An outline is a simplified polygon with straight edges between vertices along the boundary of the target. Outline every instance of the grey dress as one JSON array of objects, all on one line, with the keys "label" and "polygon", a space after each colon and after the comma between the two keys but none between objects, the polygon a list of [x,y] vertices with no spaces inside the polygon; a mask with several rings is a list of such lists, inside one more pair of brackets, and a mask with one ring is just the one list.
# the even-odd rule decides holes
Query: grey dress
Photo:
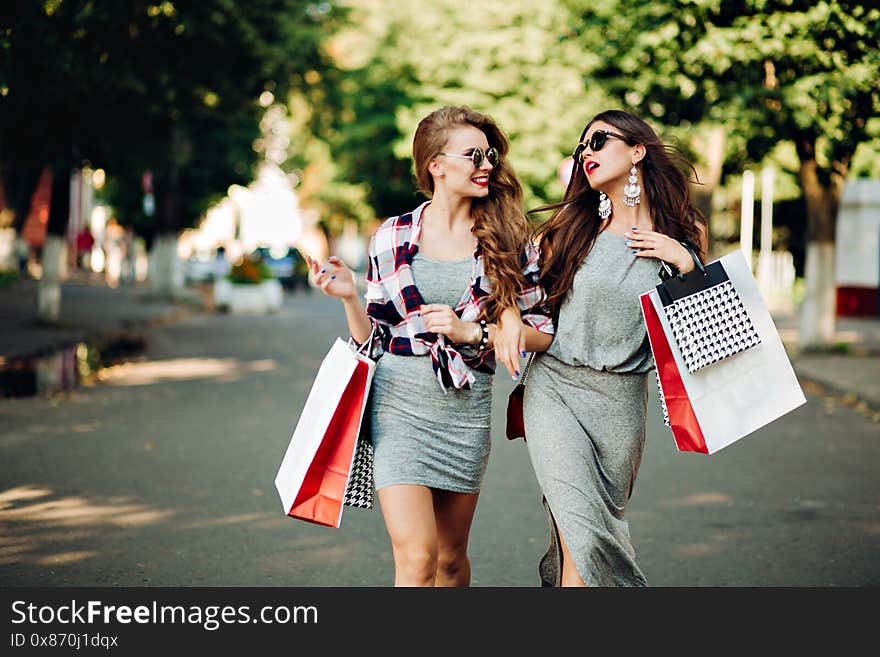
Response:
[{"label": "grey dress", "polygon": [[633,490],[644,447],[647,394],[647,373],[654,368],[638,297],[658,283],[658,260],[634,257],[625,238],[603,230],[575,276],[571,293],[561,306],[554,341],[546,353],[535,356],[524,393],[524,416],[528,451],[544,498],[551,529],[551,545],[539,568],[543,585],[558,585],[561,574],[557,527],[570,551],[580,576],[588,586],[613,586],[646,585],[646,579],[635,562],[625,510]]},{"label": "grey dress", "polygon": [[[377,489],[396,484],[415,484],[462,493],[478,493],[487,466],[490,449],[490,424],[493,375],[472,371],[476,379],[470,390],[448,388],[445,394],[440,387],[429,356],[403,356],[385,352],[378,361],[371,390],[370,424],[374,448],[374,476]],[[451,261],[437,261],[416,254],[412,263],[413,275],[424,302],[456,306],[468,284],[474,264],[474,257]]]}]

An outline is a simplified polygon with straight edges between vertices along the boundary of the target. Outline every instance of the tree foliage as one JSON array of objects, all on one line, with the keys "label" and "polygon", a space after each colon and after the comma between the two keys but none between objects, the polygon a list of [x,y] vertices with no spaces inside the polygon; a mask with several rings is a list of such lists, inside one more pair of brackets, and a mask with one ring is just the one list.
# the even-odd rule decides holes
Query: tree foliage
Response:
[{"label": "tree foliage", "polygon": [[[249,181],[257,157],[253,147],[262,113],[260,95],[267,90],[283,100],[291,87],[303,86],[306,72],[321,67],[325,60],[320,44],[342,13],[330,2],[313,3],[305,0],[210,0],[132,0],[111,3],[63,0],[14,0],[4,6],[1,47],[3,59],[0,156],[7,171],[20,171],[23,164],[47,164],[54,160],[91,161],[117,177],[113,201],[131,217],[140,217],[145,231],[171,232],[191,224],[206,206],[233,183]],[[149,225],[140,210],[142,172],[149,170],[154,174],[157,204],[155,222]]]},{"label": "tree foliage", "polygon": [[352,29],[335,39],[332,50],[341,69],[332,149],[346,180],[367,185],[369,201],[378,216],[391,215],[412,207],[417,200],[412,172],[411,141],[416,125],[423,116],[442,105],[466,105],[492,116],[512,141],[511,161],[524,184],[527,206],[558,198],[562,191],[557,172],[562,159],[571,152],[586,118],[604,108],[607,96],[595,85],[585,85],[576,62],[592,57],[580,44],[564,38],[570,31],[568,11],[557,3],[538,3],[522,0],[480,2],[477,20],[473,3],[456,0],[440,3],[412,3],[390,0],[353,2]]},{"label": "tree foliage", "polygon": [[716,124],[724,128],[727,139],[727,166],[739,168],[762,160],[783,141],[793,145],[798,159],[798,174],[806,215],[799,232],[806,232],[806,297],[802,308],[801,347],[823,346],[833,340],[835,308],[834,253],[837,214],[844,187],[858,148],[877,137],[878,124],[870,119],[880,114],[880,9],[875,1],[815,0],[668,0],[661,2],[607,0],[603,3],[565,0],[579,17],[580,34],[596,44],[600,65],[582,70],[584,75],[604,82],[613,94],[662,123]]},{"label": "tree foliage", "polygon": [[582,69],[584,77],[601,81],[615,97],[662,124],[671,126],[707,123],[723,125],[727,136],[726,166],[730,171],[762,160],[782,140],[796,145],[801,163],[814,162],[818,184],[828,187],[845,179],[857,147],[878,134],[868,119],[880,113],[880,10],[874,2],[791,0],[682,0],[659,2],[612,0],[600,3],[566,0],[571,9],[580,16],[578,35],[594,44],[600,64]]}]

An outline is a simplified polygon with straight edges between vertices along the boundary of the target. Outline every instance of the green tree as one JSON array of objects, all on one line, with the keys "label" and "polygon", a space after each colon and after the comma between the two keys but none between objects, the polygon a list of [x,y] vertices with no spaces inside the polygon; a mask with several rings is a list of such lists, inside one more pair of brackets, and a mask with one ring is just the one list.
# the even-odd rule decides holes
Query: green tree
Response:
[{"label": "green tree", "polygon": [[492,116],[512,141],[511,160],[524,185],[526,207],[560,198],[562,189],[557,176],[560,163],[573,149],[586,118],[604,107],[608,99],[600,88],[582,81],[578,60],[592,57],[579,43],[563,37],[570,33],[570,15],[559,3],[537,3],[526,0],[496,0],[480,3],[476,20],[473,3],[457,0],[440,3],[411,3],[400,0],[352,1],[352,29],[341,32],[332,42],[331,51],[339,68],[338,97],[331,98],[337,120],[328,138],[342,178],[364,185],[376,216],[383,217],[410,208],[418,201],[412,174],[411,141],[418,120],[441,105],[466,105]]},{"label": "green tree", "polygon": [[[248,181],[257,157],[253,147],[263,109],[258,99],[266,91],[284,98],[291,87],[302,86],[305,72],[323,67],[322,41],[344,13],[332,2],[313,3],[306,0],[213,0],[209,2],[133,0],[111,3],[18,0],[5,4],[0,27],[0,47],[4,65],[0,88],[0,159],[17,198],[28,196],[22,192],[31,171],[49,164],[61,174],[87,159],[104,167],[116,177],[113,200],[121,209],[130,209],[145,235],[155,234],[171,256],[177,231],[193,223],[204,209],[232,183]],[[155,186],[155,216],[149,219],[138,210],[142,196],[141,174],[151,170]],[[66,221],[67,209],[58,207],[50,215]],[[160,263],[157,273],[174,270]],[[170,279],[159,286],[165,292]],[[53,201],[65,201],[60,193]]]},{"label": "green tree", "polygon": [[99,127],[103,109],[101,92],[109,85],[102,75],[103,50],[92,37],[107,25],[109,14],[90,3],[14,0],[4,3],[0,17],[0,168],[13,212],[13,226],[18,232],[25,221],[40,173],[47,167],[52,171],[52,188],[47,235],[43,250],[43,275],[39,283],[37,305],[40,318],[47,321],[56,321],[60,308],[59,275],[63,251],[63,236],[68,223],[71,173],[90,155],[106,147],[108,135]]},{"label": "green tree", "polygon": [[331,82],[317,93],[313,87],[308,95],[299,91],[290,95],[285,112],[286,119],[287,158],[281,167],[292,173],[297,183],[297,197],[302,208],[315,213],[327,239],[341,234],[347,222],[352,220],[360,227],[367,226],[375,217],[366,197],[366,187],[362,184],[349,182],[341,177],[342,169],[332,155],[329,143],[318,135],[325,133],[321,126],[329,117],[322,115],[327,94],[335,91]]},{"label": "green tree", "polygon": [[[231,184],[244,184],[251,179],[258,156],[252,144],[259,136],[259,122],[264,109],[259,97],[267,92],[284,99],[292,87],[302,86],[305,72],[322,68],[325,60],[320,44],[338,19],[333,3],[312,3],[305,0],[262,0],[240,3],[229,0],[208,2],[135,2],[127,23],[127,38],[117,56],[126,73],[119,95],[138,122],[117,143],[125,145],[112,153],[115,169],[126,172],[129,185],[119,185],[119,203],[133,209],[141,195],[140,172],[151,170],[155,185],[155,232],[160,250],[172,259],[177,231],[194,223],[209,205],[223,195]],[[174,282],[168,279],[159,287],[168,290]],[[159,265],[159,271],[172,271],[171,267]]]},{"label": "green tree", "polygon": [[806,204],[805,228],[807,247],[806,276],[807,295],[801,313],[801,347],[808,348],[830,346],[834,336],[835,299],[834,280],[835,221],[843,189],[858,147],[877,136],[877,125],[869,120],[880,113],[880,10],[875,2],[788,0],[681,0],[589,3],[584,0],[568,0],[568,4],[579,16],[578,35],[593,45],[600,62],[582,69],[585,78],[601,80],[620,101],[665,125],[722,125],[727,137],[727,164],[738,168],[762,160],[781,140],[794,144],[799,159],[798,177]]},{"label": "green tree", "polygon": [[[101,82],[99,60],[93,44],[89,40],[90,22],[95,21],[73,3],[10,0],[0,12],[0,148],[0,167],[15,216],[12,225],[19,231],[28,213],[30,200],[42,169],[50,167],[60,186],[67,183],[72,169],[80,163],[84,146],[98,141],[101,135],[90,118],[100,106],[93,92]],[[66,225],[66,208],[56,207],[50,214],[49,233],[61,235]]]}]

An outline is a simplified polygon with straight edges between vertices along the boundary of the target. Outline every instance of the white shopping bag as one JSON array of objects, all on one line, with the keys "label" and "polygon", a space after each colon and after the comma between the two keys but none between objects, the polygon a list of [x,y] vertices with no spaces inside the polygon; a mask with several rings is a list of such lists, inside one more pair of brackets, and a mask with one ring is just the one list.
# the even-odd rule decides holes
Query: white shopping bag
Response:
[{"label": "white shopping bag", "polygon": [[[657,289],[641,294],[640,301],[657,370],[661,397],[678,450],[711,454],[746,436],[805,403],[805,398],[772,319],[741,251],[737,250],[718,259],[737,291],[761,342],[694,372],[689,371],[666,315]],[[699,270],[684,276],[700,275]]]},{"label": "white shopping bag", "polygon": [[347,488],[361,434],[361,427],[376,363],[338,337],[322,362],[310,392],[297,423],[275,480],[275,485],[281,499],[284,512],[288,516],[334,527],[340,526]]}]

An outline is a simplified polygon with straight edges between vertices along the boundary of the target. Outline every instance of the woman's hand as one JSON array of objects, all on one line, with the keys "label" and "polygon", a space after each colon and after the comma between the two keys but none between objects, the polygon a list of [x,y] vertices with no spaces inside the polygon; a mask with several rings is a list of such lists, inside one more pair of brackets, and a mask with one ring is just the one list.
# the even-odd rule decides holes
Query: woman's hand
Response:
[{"label": "woman's hand", "polygon": [[636,257],[656,258],[672,265],[682,274],[692,271],[696,265],[688,250],[676,240],[664,234],[648,230],[638,230],[634,229],[624,234],[630,241],[626,244],[631,248],[636,250]]},{"label": "woman's hand", "polygon": [[349,299],[357,295],[354,274],[340,259],[334,256],[329,257],[327,263],[321,265],[309,255],[304,255],[314,281],[326,295],[344,300]]},{"label": "woman's hand", "polygon": [[518,309],[509,308],[502,312],[495,330],[493,345],[497,361],[501,362],[515,380],[520,376],[520,356],[525,356],[525,336],[523,323]]},{"label": "woman's hand", "polygon": [[475,344],[474,339],[475,333],[473,323],[462,321],[450,306],[441,304],[423,304],[421,308],[421,315],[426,329],[431,332],[445,335],[454,343]]}]

